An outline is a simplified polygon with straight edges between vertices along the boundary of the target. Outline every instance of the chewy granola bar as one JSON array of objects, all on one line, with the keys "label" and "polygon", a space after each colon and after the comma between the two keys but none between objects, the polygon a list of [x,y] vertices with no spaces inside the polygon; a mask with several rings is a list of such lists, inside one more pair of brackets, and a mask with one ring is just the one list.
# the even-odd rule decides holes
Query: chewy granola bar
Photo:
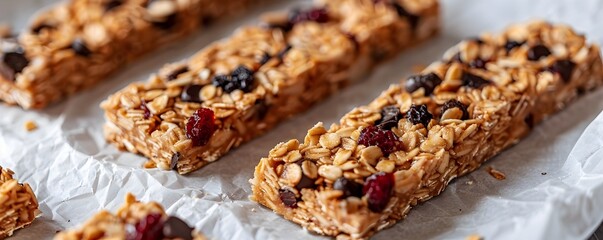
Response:
[{"label": "chewy granola bar", "polygon": [[161,205],[155,202],[144,203],[137,201],[133,194],[127,193],[125,204],[114,214],[107,211],[101,211],[88,220],[84,225],[77,229],[59,232],[54,238],[56,240],[102,240],[117,239],[138,240],[153,239],[206,240],[204,236],[193,229],[187,223],[175,216],[168,216]]},{"label": "chewy granola bar", "polygon": [[11,236],[15,230],[22,228],[32,223],[38,214],[38,203],[35,195],[30,187],[27,183],[18,183],[16,179],[13,179],[13,172],[8,169],[0,167],[0,239]]},{"label": "chewy granola bar", "polygon": [[353,77],[366,73],[371,66],[409,46],[424,40],[436,33],[438,26],[438,4],[436,0],[411,0],[389,1],[359,0],[316,0],[313,8],[297,10],[286,13],[265,14],[263,23],[258,26],[242,27],[229,38],[206,47],[187,61],[166,66],[144,83],[134,83],[113,95],[101,104],[108,122],[105,126],[105,135],[109,142],[129,151],[142,154],[150,159],[145,166],[176,170],[182,174],[191,172],[219,158],[231,149],[263,133],[291,115],[301,112],[350,82]]},{"label": "chewy granola bar", "polygon": [[257,166],[252,181],[253,199],[288,219],[320,234],[355,239],[367,238],[378,231],[393,225],[404,217],[412,207],[437,195],[455,178],[474,171],[484,162],[517,142],[529,133],[533,126],[550,114],[562,109],[581,93],[599,86],[603,83],[602,63],[599,46],[586,44],[585,38],[564,25],[553,25],[543,22],[532,23],[512,26],[499,35],[485,35],[462,42],[448,51],[442,60],[430,65],[418,75],[409,77],[403,84],[393,85],[368,105],[355,108],[327,130],[320,122],[308,131],[303,143],[294,139],[277,145]]},{"label": "chewy granola bar", "polygon": [[214,0],[69,0],[42,13],[34,19],[30,27],[18,36],[0,36],[0,100],[10,104],[17,104],[24,108],[42,108],[65,97],[100,81],[120,67],[141,55],[157,48],[161,45],[190,33],[212,20],[246,8],[253,0],[230,0],[226,1]]}]

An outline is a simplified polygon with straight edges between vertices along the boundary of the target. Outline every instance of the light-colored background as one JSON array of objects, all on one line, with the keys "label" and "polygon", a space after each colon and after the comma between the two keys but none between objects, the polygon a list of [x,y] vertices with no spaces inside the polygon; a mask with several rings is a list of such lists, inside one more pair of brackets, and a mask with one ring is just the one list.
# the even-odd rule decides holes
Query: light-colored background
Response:
[{"label": "light-colored background", "polygon": [[[217,239],[300,239],[316,237],[246,199],[250,193],[249,180],[258,159],[277,143],[286,139],[303,137],[307,128],[320,120],[329,125],[356,105],[367,103],[389,85],[410,74],[413,65],[429,63],[439,58],[445,50],[463,38],[474,36],[483,31],[498,31],[508,24],[538,18],[570,24],[587,35],[592,42],[603,43],[603,2],[595,0],[574,1],[570,0],[443,0],[443,31],[439,37],[407,52],[380,67],[366,80],[348,88],[307,112],[282,124],[270,133],[232,152],[218,162],[187,176],[180,176],[172,172],[138,168],[144,161],[142,157],[118,151],[104,141],[101,133],[103,120],[98,104],[108,95],[135,81],[141,81],[165,63],[184,59],[210,42],[225,37],[242,23],[251,23],[261,11],[307,4],[308,1],[289,1],[277,0],[236,19],[227,19],[189,38],[161,49],[124,69],[106,81],[64,102],[42,111],[27,112],[14,107],[0,106],[0,164],[15,170],[19,179],[30,183],[38,196],[43,214],[31,227],[16,233],[15,239],[49,239],[57,230],[76,226],[102,208],[114,210],[121,204],[126,193],[131,192],[144,200],[154,200],[163,203],[169,212],[185,219],[202,231]],[[520,144],[487,163],[507,174],[507,181],[495,180],[482,169],[457,180],[440,196],[415,208],[405,221],[376,235],[374,239],[426,239],[460,239],[475,232],[489,239],[576,239],[589,237],[603,217],[603,211],[592,202],[603,193],[600,188],[579,186],[584,176],[577,167],[581,161],[567,157],[585,128],[603,108],[603,89],[587,95],[536,128],[532,134]],[[55,0],[0,1],[0,20],[21,27],[35,10]],[[21,125],[27,120],[35,120],[40,126],[39,130],[28,134]]]}]

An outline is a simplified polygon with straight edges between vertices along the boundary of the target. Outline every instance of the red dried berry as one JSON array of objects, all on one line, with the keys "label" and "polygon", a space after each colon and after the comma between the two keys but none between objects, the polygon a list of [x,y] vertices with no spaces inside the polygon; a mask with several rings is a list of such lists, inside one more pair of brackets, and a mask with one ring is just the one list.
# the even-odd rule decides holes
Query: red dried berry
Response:
[{"label": "red dried berry", "polygon": [[129,232],[127,235],[127,240],[154,240],[163,238],[163,224],[162,215],[157,213],[153,213],[148,215],[144,218],[139,221],[135,226],[135,231]]},{"label": "red dried berry", "polygon": [[363,129],[360,134],[359,138],[358,143],[367,146],[375,146],[379,147],[385,156],[388,156],[390,153],[398,151],[400,148],[400,143],[397,137],[391,130],[387,130],[381,129],[375,126],[370,126]]},{"label": "red dried berry", "polygon": [[374,174],[367,178],[364,184],[363,190],[363,194],[367,196],[368,204],[369,209],[374,212],[379,212],[383,211],[389,202],[391,197],[395,182],[394,179],[394,175],[391,173],[381,172]]},{"label": "red dried berry", "polygon": [[320,23],[324,23],[329,21],[329,15],[327,10],[323,8],[314,8],[316,9],[311,9],[303,11],[299,10],[296,10],[291,13],[289,17],[289,24],[294,25],[302,22],[311,21]]},{"label": "red dried berry", "polygon": [[201,146],[206,145],[213,134],[217,129],[215,122],[215,118],[214,113],[211,109],[205,108],[200,108],[189,118],[186,127],[186,137],[192,140],[193,146]]}]

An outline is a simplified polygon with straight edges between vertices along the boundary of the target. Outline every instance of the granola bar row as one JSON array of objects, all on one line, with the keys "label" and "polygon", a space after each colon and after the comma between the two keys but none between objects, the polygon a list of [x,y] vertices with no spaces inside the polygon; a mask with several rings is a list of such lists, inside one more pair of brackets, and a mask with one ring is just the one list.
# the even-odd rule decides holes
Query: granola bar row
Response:
[{"label": "granola bar row", "polygon": [[200,240],[206,240],[204,236],[193,229],[187,223],[175,216],[168,216],[165,212],[162,206],[155,202],[144,203],[137,201],[135,197],[128,193],[125,203],[115,214],[106,211],[102,211],[96,214],[79,228],[60,232],[53,238],[56,240],[84,240],[123,239],[134,240],[157,239]]},{"label": "granola bar row", "polygon": [[551,114],[560,110],[582,93],[603,84],[603,72],[599,46],[587,44],[584,36],[576,33],[568,26],[537,22],[526,24],[513,25],[499,35],[486,34],[464,41],[447,51],[442,60],[433,63],[419,74],[408,78],[404,83],[393,85],[368,105],[357,107],[343,117],[339,123],[326,128],[320,122],[308,131],[303,143],[295,139],[278,144],[257,166],[252,181],[253,199],[288,219],[312,231],[325,235],[357,239],[366,238],[404,218],[412,207],[441,193],[450,181],[475,170],[483,163],[517,142],[529,133],[533,126]]},{"label": "granola bar row", "polygon": [[250,3],[259,1],[243,0],[220,1],[216,0],[71,0],[41,13],[20,36],[0,36],[0,101],[10,104],[17,104],[24,108],[42,108],[67,96],[73,94],[102,80],[117,69],[141,55],[157,48],[163,44],[190,33],[213,20],[247,8]]},{"label": "granola bar row", "polygon": [[261,25],[244,27],[235,32],[231,37],[208,46],[186,61],[167,65],[145,82],[134,83],[114,94],[101,104],[106,116],[105,135],[108,141],[123,149],[149,157],[146,166],[177,170],[181,174],[188,173],[216,160],[233,148],[262,134],[289,116],[303,111],[365,73],[375,64],[397,53],[402,49],[431,37],[438,30],[439,6],[436,0],[401,0],[397,1],[351,0],[317,0],[312,8],[294,10],[287,13],[273,13],[264,15]]},{"label": "granola bar row", "polygon": [[35,195],[30,187],[27,183],[20,183],[15,179],[13,177],[14,172],[9,169],[0,167],[0,239],[11,236],[14,231],[24,227],[32,223],[39,213],[38,208],[38,203]]}]

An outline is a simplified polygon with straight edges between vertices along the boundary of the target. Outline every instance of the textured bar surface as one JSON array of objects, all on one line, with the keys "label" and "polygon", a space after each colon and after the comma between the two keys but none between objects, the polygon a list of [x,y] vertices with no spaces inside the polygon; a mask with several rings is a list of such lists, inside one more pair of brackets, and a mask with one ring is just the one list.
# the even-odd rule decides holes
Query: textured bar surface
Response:
[{"label": "textured bar surface", "polygon": [[404,218],[412,207],[441,193],[451,180],[475,170],[484,162],[517,142],[529,133],[533,126],[551,114],[562,109],[579,95],[601,85],[603,77],[599,46],[586,44],[585,38],[564,25],[553,25],[543,22],[533,22],[528,24],[514,25],[499,35],[485,34],[477,38],[464,41],[447,51],[442,60],[431,64],[418,75],[409,77],[403,84],[393,85],[368,105],[355,108],[327,130],[321,122],[308,131],[303,143],[295,139],[278,144],[256,167],[254,179],[251,180],[253,192],[252,199],[310,230],[325,235],[357,239],[366,238]]},{"label": "textured bar surface", "polygon": [[76,229],[59,232],[54,238],[56,240],[76,240],[143,239],[183,239],[206,240],[204,236],[188,226],[185,222],[175,217],[171,217],[166,214],[162,206],[155,202],[144,203],[137,201],[133,195],[128,194],[124,205],[114,214],[107,211],[102,211],[96,214],[80,227]]},{"label": "textured bar surface", "polygon": [[15,230],[22,228],[32,223],[38,214],[38,203],[35,195],[30,187],[27,183],[22,184],[17,182],[17,180],[13,178],[13,172],[8,169],[0,167],[0,239],[11,236]]},{"label": "textured bar surface", "polygon": [[436,0],[406,0],[397,2],[365,0],[331,0],[316,1],[313,8],[292,11],[288,13],[270,13],[265,15],[261,26],[242,27],[229,38],[215,43],[202,50],[186,61],[165,66],[145,83],[134,83],[114,94],[101,104],[108,122],[105,126],[106,139],[120,148],[149,157],[146,167],[159,167],[163,169],[174,169],[183,174],[196,170],[225,154],[231,149],[267,131],[289,116],[303,111],[367,72],[374,64],[394,55],[410,45],[423,41],[437,32],[440,9]]},{"label": "textured bar surface", "polygon": [[71,0],[43,12],[35,18],[29,28],[17,37],[0,34],[0,101],[10,104],[17,104],[24,108],[41,108],[75,93],[100,81],[125,64],[144,54],[178,38],[191,33],[214,19],[229,16],[248,7],[252,0],[230,0],[226,1],[214,0]]}]

